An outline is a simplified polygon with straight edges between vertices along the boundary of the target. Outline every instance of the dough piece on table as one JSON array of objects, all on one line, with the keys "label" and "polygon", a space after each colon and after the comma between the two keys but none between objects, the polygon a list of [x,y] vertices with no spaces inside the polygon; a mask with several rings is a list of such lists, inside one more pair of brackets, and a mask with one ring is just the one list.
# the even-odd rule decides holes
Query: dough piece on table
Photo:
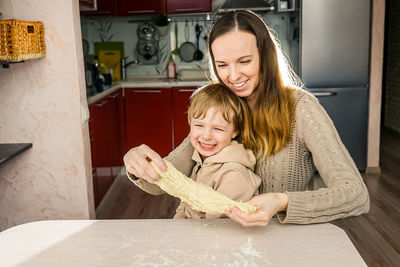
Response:
[{"label": "dough piece on table", "polygon": [[194,209],[209,214],[223,214],[225,211],[229,210],[235,206],[239,208],[243,213],[250,214],[256,211],[256,207],[248,203],[235,201],[207,186],[201,183],[196,182],[187,177],[175,168],[171,163],[164,159],[164,161],[167,167],[167,172],[161,172],[155,164],[151,162],[152,166],[161,177],[158,181],[153,182],[166,192],[171,195],[179,198]]}]

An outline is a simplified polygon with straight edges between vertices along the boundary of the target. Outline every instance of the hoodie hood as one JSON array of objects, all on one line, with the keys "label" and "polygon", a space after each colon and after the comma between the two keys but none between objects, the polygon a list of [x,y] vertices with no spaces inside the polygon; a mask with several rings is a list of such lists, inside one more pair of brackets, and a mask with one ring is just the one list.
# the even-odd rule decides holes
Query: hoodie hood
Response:
[{"label": "hoodie hood", "polygon": [[195,149],[192,156],[192,160],[201,165],[204,165],[210,163],[218,163],[222,164],[228,162],[236,162],[241,164],[254,171],[254,167],[256,160],[254,154],[250,149],[245,149],[243,144],[237,142],[233,140],[230,145],[226,147],[217,154],[207,158],[203,162],[199,154]]}]

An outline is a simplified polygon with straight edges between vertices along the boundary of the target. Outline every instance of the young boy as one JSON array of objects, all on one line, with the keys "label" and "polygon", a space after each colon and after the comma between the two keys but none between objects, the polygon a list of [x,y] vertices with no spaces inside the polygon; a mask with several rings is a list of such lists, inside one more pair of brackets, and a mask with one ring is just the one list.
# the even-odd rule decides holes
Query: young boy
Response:
[{"label": "young boy", "polygon": [[[227,196],[233,200],[246,202],[258,193],[258,188],[262,180],[253,172],[256,161],[254,154],[250,149],[246,149],[243,144],[237,142],[250,137],[245,133],[249,133],[249,129],[243,129],[244,121],[248,119],[248,110],[245,103],[236,96],[232,91],[220,84],[211,84],[198,90],[192,97],[188,113],[188,118],[190,126],[190,141],[194,149],[192,158],[196,163],[191,175],[191,179],[209,186],[215,190]],[[192,209],[186,203],[181,202],[174,217],[176,219],[186,219],[217,218],[223,215],[212,215]]]}]

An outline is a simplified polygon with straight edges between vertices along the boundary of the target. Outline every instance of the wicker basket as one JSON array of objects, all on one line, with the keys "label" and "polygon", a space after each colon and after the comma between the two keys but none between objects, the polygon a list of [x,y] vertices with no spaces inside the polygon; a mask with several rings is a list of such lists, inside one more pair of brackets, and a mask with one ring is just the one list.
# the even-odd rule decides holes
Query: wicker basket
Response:
[{"label": "wicker basket", "polygon": [[46,50],[44,38],[44,26],[42,22],[34,22],[14,20],[4,20],[0,22],[0,61],[11,62],[17,62],[25,60],[36,59],[44,57]]}]

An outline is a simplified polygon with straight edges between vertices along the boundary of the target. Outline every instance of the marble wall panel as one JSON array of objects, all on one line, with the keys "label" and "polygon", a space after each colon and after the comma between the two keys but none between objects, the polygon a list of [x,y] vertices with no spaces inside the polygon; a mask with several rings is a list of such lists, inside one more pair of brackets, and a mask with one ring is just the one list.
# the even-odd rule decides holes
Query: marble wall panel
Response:
[{"label": "marble wall panel", "polygon": [[28,0],[4,0],[0,2],[1,19],[14,19],[43,22],[45,26],[46,58],[11,65],[9,69],[0,69],[0,143],[15,143],[22,142],[33,143],[33,148],[5,164],[0,166],[0,230],[31,221],[54,219],[86,219],[94,217],[88,125],[82,118],[81,106],[86,104],[86,94],[84,78],[79,11],[78,1]]}]

